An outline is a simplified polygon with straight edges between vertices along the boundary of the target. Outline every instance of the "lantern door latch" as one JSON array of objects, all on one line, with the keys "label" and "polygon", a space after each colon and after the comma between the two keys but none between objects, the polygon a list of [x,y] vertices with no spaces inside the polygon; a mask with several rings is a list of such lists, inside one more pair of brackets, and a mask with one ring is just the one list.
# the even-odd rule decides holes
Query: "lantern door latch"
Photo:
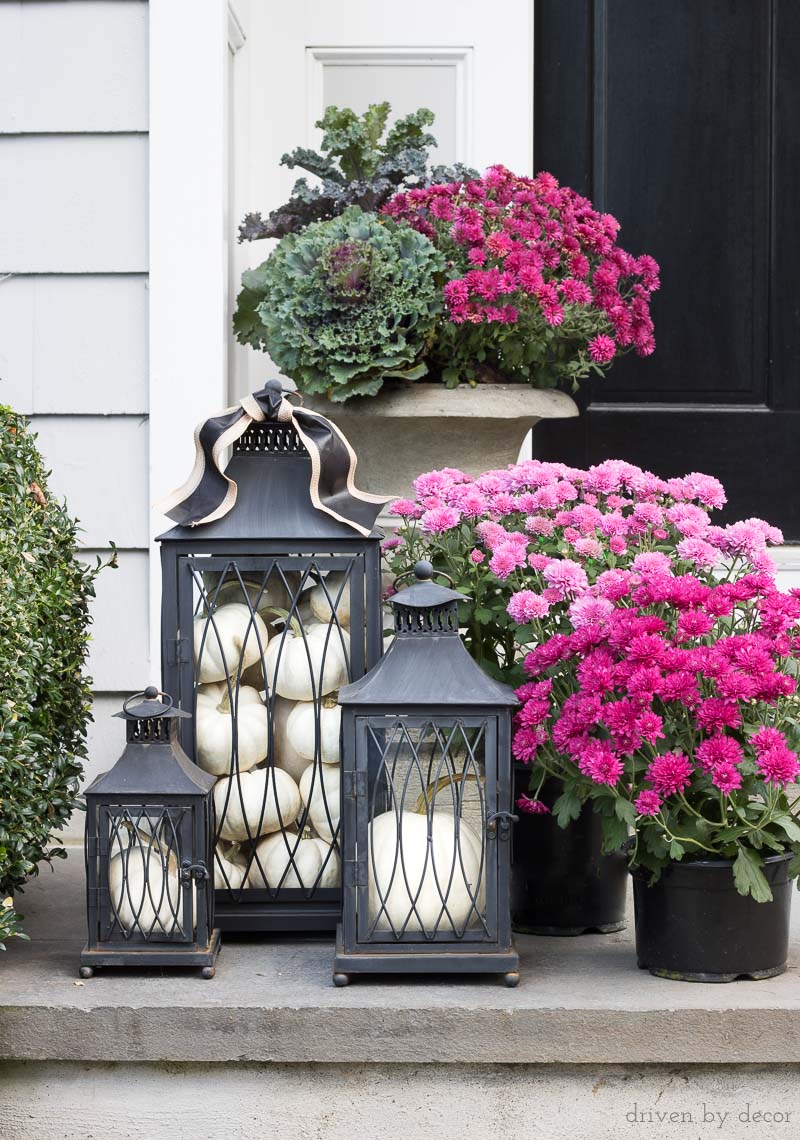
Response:
[{"label": "lantern door latch", "polygon": [[356,771],[346,770],[342,772],[342,794],[345,799],[350,800],[365,797],[368,793],[368,775],[365,770],[361,769]]},{"label": "lantern door latch", "polygon": [[498,838],[502,841],[509,840],[511,833],[511,824],[518,822],[519,817],[515,814],[509,811],[488,812],[486,820],[487,826],[487,834],[489,838]]},{"label": "lantern door latch", "polygon": [[368,881],[366,873],[366,869],[361,860],[355,859],[345,859],[343,862],[343,886],[353,888],[368,886]]},{"label": "lantern door latch", "polygon": [[204,881],[210,878],[209,870],[203,862],[191,863],[188,859],[182,861],[180,878],[183,884],[188,884],[193,880],[200,881]]},{"label": "lantern door latch", "polygon": [[192,659],[190,652],[189,637],[179,637],[168,640],[166,644],[167,652],[167,664],[174,665],[189,663]]}]

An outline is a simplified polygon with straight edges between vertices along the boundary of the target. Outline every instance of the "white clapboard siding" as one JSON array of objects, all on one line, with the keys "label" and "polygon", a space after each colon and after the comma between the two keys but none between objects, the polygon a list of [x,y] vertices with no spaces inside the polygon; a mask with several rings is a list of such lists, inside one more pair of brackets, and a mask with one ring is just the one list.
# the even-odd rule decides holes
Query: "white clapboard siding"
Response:
[{"label": "white clapboard siding", "polygon": [[0,401],[25,414],[146,413],[148,401],[147,346],[147,278],[142,275],[73,276],[13,276],[0,283]]},{"label": "white clapboard siding", "polygon": [[148,427],[146,419],[140,416],[37,416],[32,419],[33,430],[38,434],[38,446],[51,473],[50,488],[55,494],[66,498],[70,513],[81,521],[81,545],[91,548],[105,548],[111,542],[123,549],[146,549],[148,544]]},{"label": "white clapboard siding", "polygon": [[[93,624],[91,628],[91,645],[87,667],[95,692],[137,692],[150,682],[143,674],[147,670],[148,652],[148,556],[146,551],[121,551],[118,555],[118,567],[104,569],[95,581],[96,596],[91,605]],[[83,561],[94,562],[96,555],[94,551],[83,551],[80,556]],[[98,551],[100,558],[107,559],[108,551]]]},{"label": "white clapboard siding", "polygon": [[147,129],[147,4],[135,0],[44,2],[28,0],[24,3],[0,3],[0,133],[37,132],[140,131]]},{"label": "white clapboard siding", "polygon": [[0,137],[0,273],[140,272],[147,270],[147,135],[37,135]]},{"label": "white clapboard siding", "polygon": [[[94,720],[88,725],[87,732],[88,757],[85,762],[82,786],[89,784],[96,776],[112,767],[120,755],[125,745],[125,722],[112,716],[121,709],[122,703],[131,694],[126,691],[119,693],[95,693],[92,712]],[[84,831],[85,813],[76,810],[58,838],[61,842],[78,843],[82,840]]]}]

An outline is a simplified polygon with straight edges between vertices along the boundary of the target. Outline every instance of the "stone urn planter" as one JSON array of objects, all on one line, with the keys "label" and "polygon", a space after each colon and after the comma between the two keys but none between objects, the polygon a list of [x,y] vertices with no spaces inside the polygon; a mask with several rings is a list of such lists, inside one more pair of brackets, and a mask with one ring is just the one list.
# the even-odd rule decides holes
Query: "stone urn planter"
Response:
[{"label": "stone urn planter", "polygon": [[319,397],[305,396],[303,405],[328,417],[345,434],[358,455],[357,484],[366,491],[398,497],[411,495],[411,481],[419,474],[435,468],[454,467],[473,475],[516,462],[528,430],[542,419],[575,417],[579,414],[576,403],[563,391],[534,389],[524,384],[483,384],[473,388],[463,385],[451,390],[440,383],[422,383],[384,388],[376,397],[356,397],[340,405]]}]

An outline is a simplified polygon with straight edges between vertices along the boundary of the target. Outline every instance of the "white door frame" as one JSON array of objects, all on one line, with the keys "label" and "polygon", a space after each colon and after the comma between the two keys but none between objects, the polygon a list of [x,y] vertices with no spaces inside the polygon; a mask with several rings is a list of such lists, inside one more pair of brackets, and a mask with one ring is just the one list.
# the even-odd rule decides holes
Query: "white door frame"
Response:
[{"label": "white door frame", "polygon": [[[243,47],[249,21],[265,20],[266,0],[261,0],[191,0],[150,0],[150,95],[149,384],[149,493],[152,504],[181,483],[191,470],[193,432],[197,423],[228,403],[228,366],[230,346],[228,285],[231,259],[230,174],[229,80],[231,55]],[[170,524],[154,508],[151,512],[149,586],[150,676],[157,679],[160,667],[160,563],[155,537]],[[320,38],[307,56],[310,67],[308,99],[320,100],[318,67],[324,55],[338,54],[334,0],[329,0],[318,8],[314,28]],[[462,54],[462,82],[473,62],[468,52],[453,46],[427,49],[435,55]],[[364,0],[364,15],[372,22],[392,18],[377,0]],[[369,32],[362,30],[363,44],[352,44],[344,53],[371,52]],[[531,166],[532,128],[526,130],[524,170]],[[298,10],[287,9],[284,19],[308,18],[303,2]],[[380,49],[419,55],[421,42],[402,48]],[[527,36],[528,52],[532,52],[532,0],[527,0],[531,34]],[[472,107],[460,143],[468,145]],[[531,128],[532,92],[526,110]]]},{"label": "white door frame", "polygon": [[[198,422],[226,405],[228,340],[227,315],[228,235],[224,232],[228,189],[227,90],[228,56],[245,42],[241,26],[227,0],[149,0],[149,88],[149,218],[149,492],[151,504],[180,484],[192,469],[192,434]],[[151,508],[149,596],[150,674],[157,679],[160,668],[160,564],[155,536],[170,524],[161,513]]]}]

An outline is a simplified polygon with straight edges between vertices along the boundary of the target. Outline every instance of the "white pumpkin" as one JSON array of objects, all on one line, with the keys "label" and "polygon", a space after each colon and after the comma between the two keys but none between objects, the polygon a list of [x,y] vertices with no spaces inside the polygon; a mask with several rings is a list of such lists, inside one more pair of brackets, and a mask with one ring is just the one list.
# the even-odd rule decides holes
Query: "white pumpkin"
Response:
[{"label": "white pumpkin", "polygon": [[480,921],[471,903],[475,896],[478,912],[484,907],[486,869],[481,867],[481,838],[463,818],[459,825],[460,843],[456,839],[455,819],[449,811],[433,811],[431,819],[431,832],[429,837],[427,815],[401,811],[400,839],[402,844],[402,862],[398,842],[398,817],[393,810],[373,818],[370,828],[368,861],[369,918],[377,931],[433,931],[438,921],[440,930],[451,931],[451,924],[457,932]]},{"label": "white pumpkin", "polygon": [[311,610],[317,620],[324,623],[330,622],[335,614],[338,621],[342,626],[350,626],[350,584],[349,580],[342,586],[346,576],[342,573],[330,573],[325,579],[325,586],[319,584],[311,590],[310,600]]},{"label": "white pumpkin", "polygon": [[280,635],[275,635],[267,648],[264,660],[269,688],[280,696],[293,700],[311,701],[337,689],[347,681],[347,656],[349,652],[349,634],[327,625],[315,625],[304,628],[305,637],[291,625]]},{"label": "white pumpkin", "polygon": [[340,770],[338,765],[317,764],[311,763],[306,769],[301,778],[299,786],[300,795],[308,810],[308,818],[317,834],[323,839],[332,842],[339,823],[340,813]]},{"label": "white pumpkin", "polygon": [[[286,841],[283,836],[287,836],[289,841],[293,842],[297,836],[297,830],[294,824],[285,829],[279,830],[260,839],[257,845],[260,863],[262,868],[271,851],[277,847],[284,847]],[[268,884],[253,855],[244,886],[248,888],[266,888]]]},{"label": "white pumpkin", "polygon": [[302,837],[292,833],[280,833],[268,837],[257,845],[256,853],[263,869],[262,875],[254,861],[249,878],[250,886],[263,885],[265,875],[267,884],[270,888],[321,888],[338,886],[340,879],[340,867],[338,855],[327,842],[320,838],[312,836],[310,829],[304,829]]},{"label": "white pumpkin", "polygon": [[[315,759],[316,737],[317,707],[315,702],[298,702],[290,713],[287,724],[287,734],[293,748],[307,761]],[[319,710],[320,761],[327,764],[338,764],[340,757],[340,742],[341,708],[333,698],[328,697],[323,700]]]},{"label": "white pumpkin", "polygon": [[237,844],[231,844],[226,850],[218,843],[215,850],[214,867],[214,883],[215,889],[222,890],[226,889],[235,890],[242,886],[247,868],[247,861],[245,856],[240,850]]},{"label": "white pumpkin", "polygon": [[233,687],[233,707],[231,707],[228,683],[223,681],[200,686],[197,691],[195,728],[196,758],[200,767],[216,776],[230,774],[236,767],[233,757],[233,719],[235,713],[236,729],[238,770],[243,773],[266,758],[268,750],[269,728],[269,716],[258,691],[248,686]]},{"label": "white pumpkin", "polygon": [[297,784],[284,770],[270,767],[257,768],[218,780],[213,791],[219,835],[222,839],[238,842],[276,831],[293,823],[299,814],[301,803]]},{"label": "white pumpkin", "polygon": [[235,677],[240,668],[244,671],[258,660],[262,650],[266,650],[269,638],[268,630],[262,618],[245,604],[233,603],[218,607],[210,620],[200,616],[194,620],[194,654],[196,667],[200,655],[199,672],[199,683],[219,682],[229,676]]},{"label": "white pumpkin", "polygon": [[112,910],[123,929],[144,933],[174,934],[180,930],[182,917],[182,889],[180,885],[175,856],[162,854],[156,846],[147,844],[146,837],[144,841],[119,850],[110,860],[108,871],[108,887]]},{"label": "white pumpkin", "polygon": [[229,576],[218,588],[220,574],[213,572],[203,574],[207,603],[216,609],[229,604],[245,604],[245,592],[250,603],[265,620],[269,620],[275,608],[288,609],[291,603],[291,596],[297,591],[301,577],[295,572],[284,572],[289,589],[283,583],[275,570],[262,588],[262,580],[244,578],[244,589],[238,578]]},{"label": "white pumpkin", "polygon": [[297,750],[288,731],[288,722],[291,715],[296,706],[295,702],[276,696],[273,699],[272,709],[274,764],[288,773],[297,783],[308,765],[308,759]]}]

